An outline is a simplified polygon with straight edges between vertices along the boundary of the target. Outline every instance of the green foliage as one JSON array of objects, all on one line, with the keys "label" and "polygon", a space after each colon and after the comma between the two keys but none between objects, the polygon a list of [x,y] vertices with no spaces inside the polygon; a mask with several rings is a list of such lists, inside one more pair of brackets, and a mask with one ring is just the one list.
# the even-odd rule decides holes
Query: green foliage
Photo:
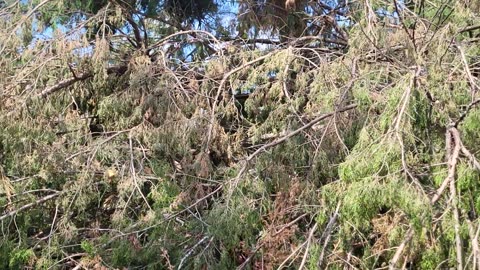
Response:
[{"label": "green foliage", "polygon": [[95,247],[88,241],[85,240],[81,242],[81,247],[88,255],[93,257],[96,253]]},{"label": "green foliage", "polygon": [[8,239],[6,238],[2,238],[0,241],[0,264],[1,268],[6,269],[8,269],[11,256],[11,252],[15,249],[15,244]]},{"label": "green foliage", "polygon": [[154,202],[153,207],[156,209],[163,210],[168,207],[174,202],[180,191],[179,187],[174,183],[170,182],[166,180],[163,180],[149,195],[149,196]]},{"label": "green foliage", "polygon": [[17,269],[21,268],[26,267],[32,264],[32,260],[34,262],[35,254],[32,249],[17,249],[13,250],[10,256],[8,268]]},{"label": "green foliage", "polygon": [[428,201],[410,188],[402,181],[386,178],[388,179],[373,181],[369,179],[351,184],[344,193],[343,204],[343,212],[353,226],[361,230],[366,229],[370,227],[370,220],[383,209],[399,209],[409,217],[416,228],[421,228],[421,223],[420,219],[427,219],[430,211]]},{"label": "green foliage", "polygon": [[478,133],[480,130],[480,110],[475,108],[466,116],[464,121],[463,121],[461,126],[463,133],[462,131],[462,136],[465,140],[465,144],[468,145],[469,149],[472,149],[473,151],[478,150],[478,146],[475,142],[475,141],[478,137]]},{"label": "green foliage", "polygon": [[[192,22],[196,20],[200,21],[213,12],[217,11],[217,5],[214,1],[210,0],[201,0],[197,1],[189,0],[164,0],[163,6],[167,12],[174,16],[177,20],[181,22],[185,21]],[[150,2],[150,4],[146,6],[154,6]],[[149,1],[152,2],[161,2],[157,0],[158,1]],[[143,3],[147,1],[142,0]]]},{"label": "green foliage", "polygon": [[244,243],[247,247],[252,247],[261,228],[261,218],[256,210],[255,210],[253,201],[244,199],[234,199],[231,203],[231,205],[216,205],[210,212],[207,221],[211,226],[209,232],[218,240],[220,240],[226,251],[232,251],[240,242]]},{"label": "green foliage", "polygon": [[[456,238],[464,239],[463,254],[472,253],[470,230],[477,231],[480,196],[478,164],[480,121],[478,100],[479,6],[474,3],[431,1],[407,1],[397,7],[387,1],[321,2],[296,1],[296,7],[285,7],[285,1],[265,1],[159,0],[93,1],[0,1],[0,213],[0,269],[41,268],[74,268],[73,262],[80,262],[82,268],[195,269],[233,269],[238,267],[274,269],[283,263],[297,269],[306,257],[305,267],[374,269],[388,266],[397,250],[401,255],[395,265],[409,265],[413,270],[457,266]],[[454,190],[438,190],[454,168]],[[454,163],[448,148],[462,147]],[[399,249],[411,227],[415,235]],[[469,268],[472,259],[465,257],[463,268]],[[456,130],[461,138],[450,136]]]},{"label": "green foliage", "polygon": [[422,257],[422,260],[420,264],[420,269],[433,269],[437,267],[440,263],[440,259],[438,255],[438,250],[432,249],[430,249],[425,251]]},{"label": "green foliage", "polygon": [[122,240],[124,241],[118,241],[115,245],[112,251],[112,260],[113,266],[119,267],[120,266],[134,266],[140,257],[137,255],[139,255],[134,249],[131,244],[126,240]]},{"label": "green foliage", "polygon": [[[385,176],[392,172],[399,171],[401,164],[401,149],[398,148],[398,144],[392,140],[391,142],[373,143],[362,149],[361,152],[355,155],[355,148],[351,155],[339,166],[339,175],[342,180],[349,182],[358,181],[366,177],[374,177],[376,176],[380,177]],[[360,135],[360,140],[357,146],[362,144],[362,140],[367,138],[368,135]]]}]

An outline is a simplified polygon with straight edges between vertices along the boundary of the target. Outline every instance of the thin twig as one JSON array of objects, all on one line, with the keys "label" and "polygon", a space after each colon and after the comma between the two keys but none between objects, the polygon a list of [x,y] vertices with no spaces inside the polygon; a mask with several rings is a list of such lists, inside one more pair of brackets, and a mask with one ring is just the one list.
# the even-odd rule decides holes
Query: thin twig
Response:
[{"label": "thin twig", "polygon": [[303,243],[294,250],[285,260],[281,263],[277,269],[278,270],[282,269],[289,260],[297,253],[306,245],[307,245],[307,241],[306,241]]},{"label": "thin twig", "polygon": [[244,261],[241,265],[236,268],[236,270],[241,270],[245,268],[248,264],[250,261],[258,251],[259,249],[263,247],[264,243],[262,243],[256,247],[251,253],[249,257],[245,260]]},{"label": "thin twig", "polygon": [[306,216],[308,215],[305,213],[296,218],[292,221],[286,224],[281,226],[281,229],[275,232],[272,236],[274,237],[283,231],[287,228],[293,225],[301,219]]}]

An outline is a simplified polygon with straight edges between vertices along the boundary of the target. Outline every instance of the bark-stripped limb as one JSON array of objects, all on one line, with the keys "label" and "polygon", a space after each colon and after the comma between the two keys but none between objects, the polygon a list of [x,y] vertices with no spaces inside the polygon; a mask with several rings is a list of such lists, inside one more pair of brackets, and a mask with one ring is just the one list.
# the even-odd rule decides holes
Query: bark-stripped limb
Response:
[{"label": "bark-stripped limb", "polygon": [[[436,203],[441,196],[448,185],[449,185],[450,181],[454,181],[456,166],[458,159],[461,147],[461,143],[458,131],[455,127],[448,128],[447,134],[446,141],[448,165],[448,173],[446,178],[443,182],[438,190],[431,200],[432,204]],[[447,148],[451,148],[452,142],[454,147],[452,152]]]},{"label": "bark-stripped limb", "polygon": [[480,232],[480,228],[479,226],[475,232],[475,230],[474,226],[471,221],[467,219],[466,221],[468,226],[469,231],[469,235],[471,240],[472,253],[471,256],[473,256],[472,263],[472,268],[473,270],[478,269],[479,266],[480,268],[480,254],[478,238]]},{"label": "bark-stripped limb", "polygon": [[461,146],[460,136],[458,131],[454,126],[447,131],[447,143],[451,140],[454,145],[453,151],[451,153],[447,153],[449,158],[448,165],[449,166],[448,171],[448,179],[450,186],[450,194],[452,206],[453,215],[454,219],[454,224],[455,238],[456,248],[457,270],[463,270],[463,248],[462,239],[460,235],[460,219],[458,207],[458,198],[456,194],[455,175],[455,171]]},{"label": "bark-stripped limb", "polygon": [[458,49],[460,53],[466,74],[467,74],[468,82],[470,86],[471,89],[472,101],[476,93],[478,91],[480,87],[475,83],[475,80],[469,67],[468,62],[465,55],[464,51],[460,45],[456,44],[456,46]]}]

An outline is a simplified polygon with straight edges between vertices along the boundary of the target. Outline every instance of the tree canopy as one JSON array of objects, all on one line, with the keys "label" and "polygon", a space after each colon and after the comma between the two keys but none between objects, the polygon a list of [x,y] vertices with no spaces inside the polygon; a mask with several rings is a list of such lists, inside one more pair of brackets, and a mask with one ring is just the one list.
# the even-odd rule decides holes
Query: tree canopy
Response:
[{"label": "tree canopy", "polygon": [[480,1],[430,0],[370,0],[358,1],[330,0],[234,0],[230,1],[194,0],[0,0],[0,269],[240,269],[480,269],[479,231],[480,191],[479,135],[480,131]]}]

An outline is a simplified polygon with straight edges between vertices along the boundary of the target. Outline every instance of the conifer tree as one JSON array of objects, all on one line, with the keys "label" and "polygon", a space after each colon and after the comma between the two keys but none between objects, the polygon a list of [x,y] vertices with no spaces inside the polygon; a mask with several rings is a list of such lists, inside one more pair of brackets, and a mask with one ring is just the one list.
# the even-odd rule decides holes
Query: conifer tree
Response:
[{"label": "conifer tree", "polygon": [[199,0],[116,0],[82,1],[42,0],[20,1],[0,0],[0,269],[405,269],[480,269],[479,231],[480,193],[479,171],[480,97],[480,5],[475,1],[397,1],[375,0],[357,1],[245,0],[227,1]]}]

